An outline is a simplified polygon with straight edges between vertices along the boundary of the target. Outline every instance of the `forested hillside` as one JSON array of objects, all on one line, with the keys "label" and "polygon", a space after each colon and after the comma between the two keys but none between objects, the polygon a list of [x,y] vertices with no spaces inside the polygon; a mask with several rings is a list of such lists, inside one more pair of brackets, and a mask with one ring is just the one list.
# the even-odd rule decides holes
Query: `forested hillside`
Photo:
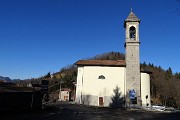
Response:
[{"label": "forested hillside", "polygon": [[163,105],[176,107],[180,107],[180,73],[173,73],[171,68],[169,66],[169,69],[167,70],[162,69],[160,66],[156,66],[152,64],[146,64],[145,61],[142,65],[141,63],[141,68],[143,68],[145,70],[152,71],[151,78],[151,95],[152,101],[154,104],[157,103],[162,103]]},{"label": "forested hillside", "polygon": [[[151,99],[153,104],[159,103],[167,106],[180,107],[180,73],[173,73],[171,67],[170,69],[170,66],[168,70],[165,70],[159,66],[154,65],[151,63],[146,64],[145,62],[141,64],[141,69],[146,71],[150,71],[152,72],[151,77]],[[46,79],[49,80],[49,92],[54,94],[58,96],[59,90],[59,84],[61,81],[61,87],[64,88],[64,87],[69,88],[72,90],[72,94],[74,94],[74,90],[75,85],[72,83],[76,82],[77,72],[77,65],[76,67],[73,63],[72,65],[62,68],[59,72],[52,74],[48,73],[48,74],[44,76],[34,80],[38,81],[42,79]],[[117,52],[111,52],[107,53],[101,54],[87,59],[91,59],[110,60],[123,60],[125,59],[125,55],[121,53]]]}]

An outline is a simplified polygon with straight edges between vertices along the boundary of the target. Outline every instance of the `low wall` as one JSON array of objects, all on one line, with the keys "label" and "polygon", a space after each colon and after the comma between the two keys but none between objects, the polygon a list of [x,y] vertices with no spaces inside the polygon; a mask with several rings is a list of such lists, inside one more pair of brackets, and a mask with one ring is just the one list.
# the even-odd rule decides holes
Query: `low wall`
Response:
[{"label": "low wall", "polygon": [[0,93],[0,111],[8,111],[21,110],[25,111],[23,110],[41,110],[42,108],[42,103],[43,93],[42,95],[40,91],[36,92],[4,92]]}]

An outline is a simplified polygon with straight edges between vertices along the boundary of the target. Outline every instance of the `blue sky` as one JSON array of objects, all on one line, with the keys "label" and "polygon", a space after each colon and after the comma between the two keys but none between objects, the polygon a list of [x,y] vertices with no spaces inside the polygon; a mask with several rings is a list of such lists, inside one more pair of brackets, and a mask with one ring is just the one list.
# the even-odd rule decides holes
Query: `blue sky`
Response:
[{"label": "blue sky", "polygon": [[141,43],[140,50],[140,57],[141,62],[152,63],[157,66],[160,66],[165,69],[172,68],[173,72],[180,72],[180,63],[179,65],[180,58],[179,54],[180,50],[179,43],[180,45],[180,21],[180,14],[176,11],[180,6],[180,1],[178,4],[177,0],[1,0],[0,3],[0,68],[0,76],[7,76],[13,79],[21,78],[19,79],[36,78],[42,76],[50,72],[58,72],[61,68],[74,63],[78,60],[94,56],[106,52],[117,51],[124,53],[125,30],[123,27],[123,23],[129,14],[132,5],[135,14],[141,19],[140,28],[140,39]]}]

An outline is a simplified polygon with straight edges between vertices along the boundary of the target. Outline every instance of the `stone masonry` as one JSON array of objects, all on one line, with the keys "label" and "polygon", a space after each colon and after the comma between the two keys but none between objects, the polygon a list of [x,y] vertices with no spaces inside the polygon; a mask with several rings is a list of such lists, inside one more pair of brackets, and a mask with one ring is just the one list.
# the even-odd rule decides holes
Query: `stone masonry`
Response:
[{"label": "stone masonry", "polygon": [[[124,26],[126,30],[125,48],[126,52],[126,87],[126,96],[127,105],[131,104],[130,102],[129,95],[129,91],[134,89],[136,93],[137,100],[137,104],[140,105],[141,105],[141,101],[140,84],[140,67],[139,50],[139,44],[140,46],[139,37],[139,25],[140,21],[135,15],[132,11],[131,11],[128,17],[125,21]],[[133,35],[129,35],[132,34],[133,32]],[[132,36],[134,37],[131,37]]]}]

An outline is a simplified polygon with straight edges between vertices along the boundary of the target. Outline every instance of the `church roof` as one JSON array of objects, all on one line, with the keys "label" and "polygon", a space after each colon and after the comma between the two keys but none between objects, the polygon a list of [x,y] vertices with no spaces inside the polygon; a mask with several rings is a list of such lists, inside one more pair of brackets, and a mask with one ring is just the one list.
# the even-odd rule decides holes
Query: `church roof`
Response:
[{"label": "church roof", "polygon": [[127,18],[124,22],[124,29],[126,26],[126,22],[140,22],[140,20],[133,12],[131,8],[131,11]]},{"label": "church roof", "polygon": [[125,22],[129,22],[127,21],[132,22],[140,22],[140,20],[133,12],[132,10],[129,15],[125,21]]},{"label": "church roof", "polygon": [[89,66],[126,66],[125,61],[126,60],[80,60],[75,63],[76,65]]},{"label": "church roof", "polygon": [[143,73],[153,74],[151,73],[153,72],[146,70],[145,70],[142,68],[140,68],[140,72]]}]

